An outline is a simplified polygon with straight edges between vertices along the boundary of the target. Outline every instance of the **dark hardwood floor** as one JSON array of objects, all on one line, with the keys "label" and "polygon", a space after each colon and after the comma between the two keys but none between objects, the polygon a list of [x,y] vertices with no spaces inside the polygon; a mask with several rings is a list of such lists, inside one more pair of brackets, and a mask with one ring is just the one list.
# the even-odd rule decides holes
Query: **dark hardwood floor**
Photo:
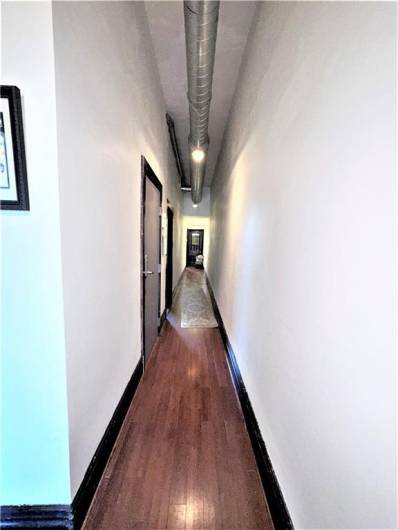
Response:
[{"label": "dark hardwood floor", "polygon": [[177,300],[151,355],[144,378],[138,389],[100,484],[84,525],[84,530],[128,530],[132,529],[151,530],[170,529],[225,530],[274,529],[263,492],[250,442],[236,395],[231,380],[220,335],[218,329],[180,329],[180,308]]}]

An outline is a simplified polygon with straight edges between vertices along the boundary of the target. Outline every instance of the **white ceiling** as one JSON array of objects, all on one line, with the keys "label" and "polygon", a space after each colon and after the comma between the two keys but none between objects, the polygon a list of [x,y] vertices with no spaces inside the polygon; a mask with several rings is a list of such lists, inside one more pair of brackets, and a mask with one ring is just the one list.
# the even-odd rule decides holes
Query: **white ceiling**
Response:
[{"label": "white ceiling", "polygon": [[[147,1],[145,3],[163,90],[167,108],[175,123],[177,137],[186,174],[189,178],[188,153],[189,113],[187,97],[187,83],[183,2]],[[205,185],[211,184],[235,88],[243,53],[253,17],[256,2],[248,1],[223,1],[220,7],[213,86],[213,94],[210,113],[209,131],[210,143]]]}]

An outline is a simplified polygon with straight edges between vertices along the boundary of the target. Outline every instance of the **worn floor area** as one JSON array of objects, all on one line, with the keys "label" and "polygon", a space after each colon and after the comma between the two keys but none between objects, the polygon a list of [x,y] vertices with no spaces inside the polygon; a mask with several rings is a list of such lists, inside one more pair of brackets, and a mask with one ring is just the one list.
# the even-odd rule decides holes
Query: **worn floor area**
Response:
[{"label": "worn floor area", "polygon": [[217,327],[217,322],[214,316],[211,302],[206,283],[205,276],[203,270],[188,267],[185,271],[183,279],[180,297],[181,315],[181,328],[206,328]]},{"label": "worn floor area", "polygon": [[133,401],[85,522],[83,530],[128,530],[132,529],[151,530],[170,529],[225,530],[274,529],[263,492],[246,428],[229,373],[221,338],[218,328],[198,329],[182,329],[180,323],[180,304],[182,285],[175,304],[151,355],[144,376]]}]

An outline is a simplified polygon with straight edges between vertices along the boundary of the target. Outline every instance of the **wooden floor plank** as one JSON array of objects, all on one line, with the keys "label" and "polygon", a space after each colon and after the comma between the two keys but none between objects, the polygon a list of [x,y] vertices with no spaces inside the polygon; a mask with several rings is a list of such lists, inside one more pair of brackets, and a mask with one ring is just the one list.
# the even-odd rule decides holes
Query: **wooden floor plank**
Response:
[{"label": "wooden floor plank", "polygon": [[[180,530],[274,530],[262,488],[240,406],[231,380],[220,334],[217,328],[197,329],[182,329],[180,325],[180,298],[177,298],[149,360],[145,374],[135,396],[85,522],[82,530]],[[192,269],[188,274],[204,274]]]}]

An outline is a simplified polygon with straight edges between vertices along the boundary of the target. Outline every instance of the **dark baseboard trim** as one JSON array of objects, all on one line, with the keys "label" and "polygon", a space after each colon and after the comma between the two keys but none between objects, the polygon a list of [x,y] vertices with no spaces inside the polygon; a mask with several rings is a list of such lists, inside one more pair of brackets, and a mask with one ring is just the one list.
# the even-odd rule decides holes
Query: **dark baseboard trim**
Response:
[{"label": "dark baseboard trim", "polygon": [[256,460],[264,491],[274,524],[275,530],[289,530],[294,528],[290,515],[285,502],[267,450],[253,409],[232,347],[230,342],[209,280],[206,273],[206,280],[216,319],[218,323],[233,381],[240,403]]},{"label": "dark baseboard trim", "polygon": [[26,530],[36,528],[66,530],[73,530],[73,517],[72,510],[70,505],[21,505],[19,506],[2,506],[0,509],[1,513],[0,522],[0,528]]},{"label": "dark baseboard trim", "polygon": [[160,333],[161,331],[167,316],[167,309],[165,308],[161,316],[159,321],[158,332]]},{"label": "dark baseboard trim", "polygon": [[142,360],[140,360],[135,369],[130,379],[107,428],[92,459],[73,501],[72,505],[74,526],[73,530],[79,530],[85,518],[99,483],[108,461],[118,435],[135,393],[143,373],[143,369]]},{"label": "dark baseboard trim", "polygon": [[35,528],[67,530],[79,530],[83,523],[117,438],[124,420],[143,374],[142,360],[140,360],[135,369],[130,379],[91,461],[80,486],[71,505],[41,505],[1,506],[0,528],[6,528],[22,530],[27,530]]},{"label": "dark baseboard trim", "polygon": [[172,295],[172,302],[173,304],[178,291],[180,288],[183,276],[184,276],[185,268],[186,268],[185,266],[181,273],[176,285],[173,290]]}]

